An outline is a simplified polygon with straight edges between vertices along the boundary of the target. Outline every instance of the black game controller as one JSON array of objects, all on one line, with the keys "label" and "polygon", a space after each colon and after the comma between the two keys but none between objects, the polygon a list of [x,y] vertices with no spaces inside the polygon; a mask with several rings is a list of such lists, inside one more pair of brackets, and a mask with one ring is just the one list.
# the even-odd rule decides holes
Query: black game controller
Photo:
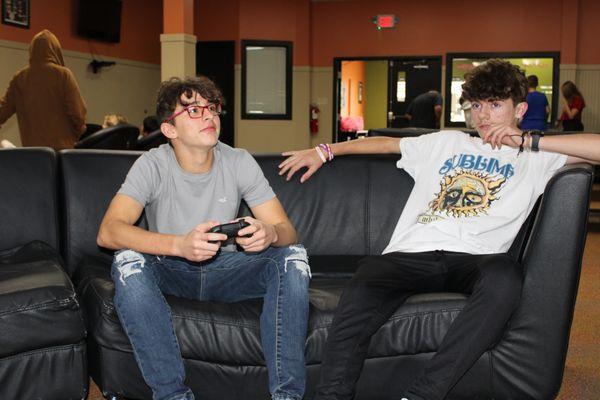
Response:
[{"label": "black game controller", "polygon": [[[218,233],[227,235],[227,238],[230,239],[236,237],[238,233],[238,231],[251,225],[243,219],[238,220],[240,221],[218,225],[210,229],[208,232],[213,233]],[[248,237],[252,235],[248,235]]]}]

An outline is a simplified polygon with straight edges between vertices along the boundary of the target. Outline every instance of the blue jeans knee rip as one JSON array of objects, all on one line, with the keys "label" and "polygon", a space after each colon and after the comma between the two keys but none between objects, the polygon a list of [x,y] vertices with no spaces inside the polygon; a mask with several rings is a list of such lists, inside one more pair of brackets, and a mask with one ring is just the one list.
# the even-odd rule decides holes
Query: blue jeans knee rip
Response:
[{"label": "blue jeans knee rip", "polygon": [[144,256],[137,252],[132,250],[124,250],[115,254],[115,261],[116,267],[120,274],[119,278],[122,284],[126,285],[125,279],[135,274],[141,273],[143,268],[145,267],[145,260]]},{"label": "blue jeans knee rip", "polygon": [[288,262],[294,262],[295,268],[299,271],[301,275],[305,277],[312,278],[310,268],[308,262],[306,249],[303,246],[295,245],[289,247],[290,253],[285,259],[284,270],[287,273]]}]

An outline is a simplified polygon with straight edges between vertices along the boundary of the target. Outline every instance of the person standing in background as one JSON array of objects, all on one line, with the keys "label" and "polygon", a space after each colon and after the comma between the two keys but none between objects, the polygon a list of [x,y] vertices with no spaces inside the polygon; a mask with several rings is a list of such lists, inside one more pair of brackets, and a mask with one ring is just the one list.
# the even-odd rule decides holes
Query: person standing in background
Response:
[{"label": "person standing in background", "polygon": [[47,146],[57,150],[72,148],[85,129],[86,107],[73,74],[64,64],[60,43],[54,34],[47,30],[43,30],[34,36],[29,47],[29,66],[22,69],[13,76],[4,95],[0,100],[0,126],[16,112],[19,126],[21,141],[23,146]]},{"label": "person standing in background", "polygon": [[523,130],[534,130],[545,131],[547,128],[547,119],[550,109],[546,95],[536,90],[539,83],[537,75],[530,75],[527,77],[528,87],[528,93],[526,99],[528,107],[519,128]]},{"label": "person standing in background", "polygon": [[566,81],[561,85],[562,103],[563,103],[562,112],[560,119],[563,127],[563,131],[583,131],[584,127],[582,121],[582,112],[585,107],[585,102],[582,95],[575,84],[571,81]]},{"label": "person standing in background", "polygon": [[431,90],[419,95],[412,100],[407,109],[404,118],[408,119],[410,127],[414,127],[435,129],[440,127],[440,121],[442,110],[443,99],[439,92]]}]

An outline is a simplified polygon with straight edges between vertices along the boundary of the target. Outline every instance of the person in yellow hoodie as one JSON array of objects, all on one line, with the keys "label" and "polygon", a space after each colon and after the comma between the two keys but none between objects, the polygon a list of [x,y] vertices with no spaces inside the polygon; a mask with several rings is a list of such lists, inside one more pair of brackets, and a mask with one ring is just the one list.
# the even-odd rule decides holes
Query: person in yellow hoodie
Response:
[{"label": "person in yellow hoodie", "polygon": [[5,94],[0,100],[0,126],[16,112],[19,126],[21,141],[23,146],[44,146],[51,147],[56,150],[72,148],[85,129],[86,107],[73,73],[65,67],[60,44],[56,36],[48,30],[43,30],[34,36],[29,47],[29,65],[16,73],[11,80]]}]

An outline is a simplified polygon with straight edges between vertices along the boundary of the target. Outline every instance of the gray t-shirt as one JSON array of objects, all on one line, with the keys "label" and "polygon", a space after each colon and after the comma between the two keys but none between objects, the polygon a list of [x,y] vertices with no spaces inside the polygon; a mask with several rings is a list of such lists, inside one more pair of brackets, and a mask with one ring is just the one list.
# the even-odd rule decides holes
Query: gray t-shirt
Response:
[{"label": "gray t-shirt", "polygon": [[154,232],[179,235],[186,234],[199,224],[209,220],[215,220],[225,224],[235,218],[243,198],[250,208],[259,205],[275,197],[274,193],[256,161],[246,150],[233,148],[219,141],[214,149],[214,160],[211,169],[207,173],[195,174],[184,171],[179,165],[172,147],[168,143],[145,153],[137,159],[128,174],[118,193],[130,196],[144,206],[149,230]]}]

